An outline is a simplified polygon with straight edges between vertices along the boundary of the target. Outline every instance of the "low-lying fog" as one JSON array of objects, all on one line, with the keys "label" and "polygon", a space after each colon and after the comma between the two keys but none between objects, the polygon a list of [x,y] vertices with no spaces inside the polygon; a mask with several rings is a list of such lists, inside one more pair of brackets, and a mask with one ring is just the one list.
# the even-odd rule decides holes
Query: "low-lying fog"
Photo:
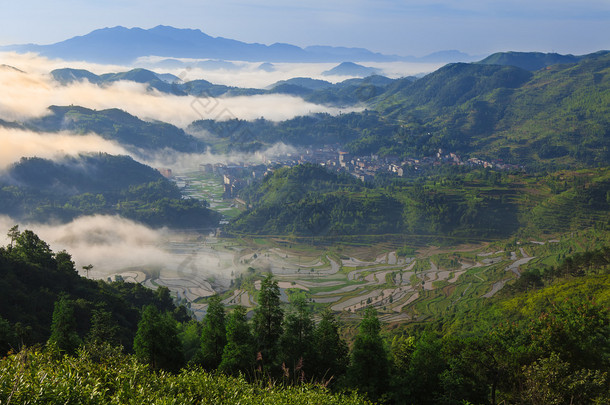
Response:
[{"label": "low-lying fog", "polygon": [[[269,95],[226,97],[213,100],[216,108],[199,108],[208,101],[189,96],[176,96],[148,90],[145,85],[124,81],[101,87],[86,81],[63,86],[53,80],[50,74],[51,70],[68,67],[88,70],[97,74],[128,71],[135,66],[117,66],[65,61],[41,57],[35,54],[0,53],[0,119],[18,122],[48,114],[50,105],[77,105],[95,109],[120,108],[145,120],[161,120],[184,128],[194,120],[239,118],[249,120],[262,117],[277,121],[317,112],[340,113],[339,109],[309,103],[300,98],[284,95]],[[149,278],[166,279],[159,284],[171,286],[178,296],[195,297],[213,293],[209,280],[213,278],[220,285],[228,283],[232,274],[237,274],[243,266],[235,263],[235,253],[216,244],[212,237],[195,234],[177,233],[167,229],[152,229],[116,216],[91,216],[79,218],[67,224],[49,224],[19,223],[21,230],[31,229],[50,245],[54,251],[67,250],[72,256],[80,273],[84,275],[83,266],[94,265],[88,276],[105,279],[119,273],[132,273],[136,282],[143,273]],[[229,68],[205,69],[193,61],[183,60],[181,67],[159,68],[159,58],[142,58],[136,64],[159,73],[171,73],[185,81],[204,79],[213,83],[240,87],[263,88],[278,81],[298,77],[308,77],[336,82],[350,78],[322,76],[323,72],[337,65],[316,63],[302,64],[277,63],[260,70],[260,63],[233,62]],[[68,132],[52,133],[37,133],[30,130],[0,127],[0,171],[26,155],[54,159],[81,153],[104,152],[112,154],[130,154],[126,149],[95,134],[81,135]],[[180,172],[196,169],[200,163],[259,162],[262,155],[294,153],[293,147],[278,144],[259,155],[238,154],[234,155],[186,154],[168,150],[131,155],[137,160],[154,167],[168,167]],[[433,71],[441,65],[436,64],[390,63],[365,63],[381,70],[390,77],[408,76]],[[0,235],[4,234],[17,222],[7,216],[0,216]],[[194,284],[187,288],[188,280],[195,280]],[[0,242],[4,239],[6,246],[8,239],[1,235]]]},{"label": "low-lying fog", "polygon": [[[205,119],[225,120],[236,118],[251,120],[263,117],[276,121],[286,120],[297,116],[320,112],[339,113],[340,109],[309,103],[298,97],[277,94],[215,98],[213,101],[207,98],[200,99],[190,96],[175,96],[147,89],[147,85],[129,81],[119,81],[103,87],[85,81],[63,86],[56,82],[48,74],[15,70],[6,68],[0,68],[0,92],[3,96],[0,100],[0,118],[10,121],[19,121],[48,114],[48,107],[52,105],[77,105],[94,109],[120,108],[144,120],[158,120],[184,127],[196,120]],[[9,60],[5,63],[22,70],[22,66]],[[215,108],[209,108],[212,103]]]},{"label": "low-lying fog", "polygon": [[79,218],[67,224],[51,224],[19,223],[6,216],[0,216],[0,238],[6,246],[9,242],[6,232],[17,223],[22,231],[27,229],[31,230],[48,243],[54,252],[65,250],[72,255],[78,271],[84,275],[82,267],[90,264],[94,266],[88,275],[92,278],[105,279],[112,275],[129,271],[142,271],[153,277],[185,279],[214,277],[229,281],[232,272],[237,273],[242,269],[233,264],[233,254],[213,247],[214,238],[210,236],[177,233],[165,228],[156,230],[117,216],[98,215]]},{"label": "low-lying fog", "polygon": [[125,155],[129,153],[116,142],[106,140],[95,134],[81,135],[76,135],[69,132],[49,133],[42,133],[19,129],[7,128],[0,127],[0,171],[4,170],[11,164],[18,161],[22,157],[37,157],[49,159],[60,159],[67,155],[76,155],[82,153],[90,153],[103,152],[115,155]]},{"label": "low-lying fog", "polygon": [[[49,105],[76,105],[96,109],[120,108],[142,119],[164,121],[183,127],[198,119],[209,119],[224,120],[234,118],[251,120],[263,117],[276,121],[286,120],[296,116],[319,112],[335,114],[346,110],[310,103],[298,97],[278,94],[216,98],[213,103],[215,108],[202,108],[202,104],[209,105],[211,100],[198,100],[191,96],[174,96],[147,89],[146,85],[128,81],[119,81],[103,88],[85,81],[63,86],[53,80],[49,73],[55,69],[68,67],[88,70],[98,74],[131,70],[133,66],[102,65],[83,62],[70,62],[42,57],[34,54],[0,53],[0,86],[0,118],[11,121],[47,115]],[[144,58],[137,61],[137,66],[150,68],[159,73],[171,73],[185,81],[204,79],[213,83],[240,87],[263,88],[278,81],[298,77],[308,77],[336,82],[351,78],[346,76],[323,76],[322,73],[337,64],[307,63],[303,64],[287,63],[274,64],[271,72],[259,69],[260,63],[232,62],[235,68],[227,69],[203,69],[199,67],[190,67],[189,63],[194,61],[184,60],[186,67],[158,68],[158,58]],[[377,67],[390,77],[400,77],[434,71],[441,64],[429,64],[394,62],[390,63],[366,63],[372,67]]]}]

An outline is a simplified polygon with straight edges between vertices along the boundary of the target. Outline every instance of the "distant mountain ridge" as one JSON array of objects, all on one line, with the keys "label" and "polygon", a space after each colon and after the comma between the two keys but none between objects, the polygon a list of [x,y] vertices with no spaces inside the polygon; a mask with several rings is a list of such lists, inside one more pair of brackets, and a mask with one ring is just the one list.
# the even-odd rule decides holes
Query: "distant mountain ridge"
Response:
[{"label": "distant mountain ridge", "polygon": [[381,70],[376,68],[360,65],[352,62],[344,62],[339,65],[329,70],[322,73],[323,76],[344,76],[367,77],[373,75],[379,75],[381,72]]},{"label": "distant mountain ridge", "polygon": [[568,55],[563,55],[555,53],[527,52],[498,52],[487,57],[479,62],[481,64],[504,65],[508,65],[518,67],[526,70],[533,71],[557,64],[568,64],[577,63],[584,57],[580,56]]},{"label": "distant mountain ridge", "polygon": [[[257,62],[342,62],[347,60],[384,62],[391,61],[428,61],[426,57],[420,58],[406,56],[386,55],[361,48],[354,48],[323,46],[312,46],[304,48],[284,43],[275,43],[271,45],[248,43],[221,37],[212,37],[197,29],[181,29],[160,25],[150,29],[117,27],[99,29],[82,36],[77,36],[57,43],[46,45],[31,44],[4,46],[0,50],[23,52],[36,52],[44,56],[69,60],[82,60],[101,63],[129,63],[140,57],[152,55],[179,58],[234,60]],[[435,62],[443,58],[443,54],[449,56],[442,61],[472,61],[471,56],[453,51],[432,54]]]},{"label": "distant mountain ridge", "polygon": [[187,82],[183,82],[176,76],[169,74],[162,74],[139,68],[124,72],[97,75],[84,69],[61,68],[51,71],[52,78],[64,86],[75,82],[86,81],[101,86],[110,85],[120,80],[131,81],[147,85],[148,90],[154,89],[160,92],[182,96],[186,95],[199,96],[204,95],[213,97],[226,96],[246,96],[268,94],[284,94],[302,97],[306,100],[314,103],[337,106],[342,106],[359,104],[383,92],[388,85],[395,81],[384,76],[374,75],[363,78],[353,78],[335,84],[322,80],[300,77],[279,81],[267,87],[267,89],[241,88],[215,84],[202,79]]}]

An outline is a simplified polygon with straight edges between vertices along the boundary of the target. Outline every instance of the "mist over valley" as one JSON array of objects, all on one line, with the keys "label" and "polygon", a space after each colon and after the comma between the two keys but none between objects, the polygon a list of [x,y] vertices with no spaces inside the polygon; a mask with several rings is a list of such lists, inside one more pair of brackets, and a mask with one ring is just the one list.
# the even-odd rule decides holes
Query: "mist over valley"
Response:
[{"label": "mist over valley", "polygon": [[[90,367],[84,375],[135,376],[152,402],[166,400],[158,387],[167,385],[178,403],[206,402],[215,388],[226,398],[236,386],[252,388],[248,401],[287,394],[288,403],[477,403],[605,403],[608,398],[610,218],[610,51],[552,52],[522,50],[490,52],[439,51],[414,56],[355,47],[241,41],[160,24],[150,29],[116,26],[45,45],[3,45],[0,50],[0,230],[0,327],[0,385],[0,402],[26,399],[27,384],[49,388],[34,376],[15,376],[27,361],[31,369]],[[98,402],[145,401],[132,384],[105,376]],[[75,392],[89,392],[90,382],[69,381]],[[404,37],[414,49],[432,37]],[[457,10],[440,5],[434,12],[449,15]],[[311,396],[301,402],[292,390],[301,390]],[[402,5],[383,18],[402,13]],[[63,379],[81,374],[66,370]],[[311,5],[299,10],[309,16]]]}]

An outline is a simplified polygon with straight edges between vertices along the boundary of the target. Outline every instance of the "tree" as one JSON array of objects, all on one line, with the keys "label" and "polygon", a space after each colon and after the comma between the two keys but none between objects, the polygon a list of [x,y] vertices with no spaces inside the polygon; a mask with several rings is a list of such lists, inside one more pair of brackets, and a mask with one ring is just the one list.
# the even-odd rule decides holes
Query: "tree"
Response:
[{"label": "tree", "polygon": [[73,354],[81,343],[81,340],[76,331],[76,320],[74,316],[74,309],[72,303],[63,293],[55,303],[52,317],[51,334],[48,343],[55,346],[61,351],[69,354]]},{"label": "tree", "polygon": [[87,337],[88,342],[96,346],[107,344],[114,346],[119,345],[118,332],[118,326],[114,320],[110,312],[102,308],[97,308],[92,311],[90,332]]},{"label": "tree", "polygon": [[222,356],[227,340],[227,334],[225,322],[225,314],[224,307],[218,295],[210,297],[207,312],[204,318],[201,336],[201,341],[202,361],[204,368],[211,370],[217,368],[222,360]]},{"label": "tree", "polygon": [[12,249],[14,244],[16,240],[19,236],[20,234],[19,227],[18,225],[14,225],[14,226],[10,228],[7,234],[11,241],[9,247],[10,248]]},{"label": "tree", "polygon": [[280,303],[280,293],[278,284],[270,273],[261,283],[261,288],[258,298],[258,303],[253,320],[254,326],[254,333],[258,349],[261,353],[266,364],[274,364],[277,356],[277,345],[279,338],[282,334],[282,328],[283,312]]},{"label": "tree", "polygon": [[29,230],[25,230],[18,235],[15,240],[15,245],[11,251],[14,256],[28,263],[36,264],[45,267],[54,265],[54,255],[47,243],[42,240],[33,232]]},{"label": "tree", "polygon": [[201,324],[195,320],[192,319],[186,322],[182,322],[178,324],[180,330],[179,334],[179,338],[182,344],[185,361],[190,364],[202,364],[201,351]]},{"label": "tree", "polygon": [[383,394],[387,391],[389,379],[389,366],[388,355],[383,340],[380,335],[380,323],[377,317],[376,311],[369,306],[365,311],[365,315],[359,325],[358,332],[355,339],[351,354],[351,361],[348,370],[348,380],[352,386],[366,392],[373,401],[380,399]]},{"label": "tree", "polygon": [[70,274],[75,279],[79,278],[78,274],[76,271],[74,262],[72,261],[72,257],[69,253],[63,250],[55,254],[55,259],[57,263],[57,270],[65,274]]},{"label": "tree", "polygon": [[438,398],[441,394],[440,376],[446,368],[445,362],[442,353],[442,342],[433,333],[424,333],[418,340],[415,346],[410,362],[407,378],[409,398],[413,403],[422,404],[434,404],[438,403]]},{"label": "tree", "polygon": [[553,352],[548,358],[541,358],[524,368],[524,390],[522,396],[526,403],[534,405],[563,404],[608,403],[610,396],[608,389],[609,380],[607,372],[583,369],[575,371],[570,371],[571,365],[561,360],[558,354]]},{"label": "tree", "polygon": [[164,286],[159,286],[155,292],[155,295],[159,304],[157,308],[161,311],[169,311],[174,309],[174,304],[170,292],[169,288]]},{"label": "tree", "polygon": [[89,272],[94,266],[91,264],[85,266],[83,266],[82,269],[85,270],[86,274],[86,277],[89,278]]},{"label": "tree", "polygon": [[181,367],[184,361],[181,342],[178,337],[178,333],[175,320],[168,314],[161,314],[157,308],[153,305],[149,305],[144,308],[138,327],[134,341],[134,348],[136,356],[139,360],[150,365],[155,370],[162,369],[175,371]]},{"label": "tree", "polygon": [[17,348],[17,337],[14,329],[9,322],[0,316],[0,356],[4,356],[9,350]]},{"label": "tree", "polygon": [[312,374],[314,369],[313,332],[313,321],[311,317],[311,312],[303,298],[298,298],[291,304],[291,311],[285,316],[283,332],[279,340],[281,359],[287,369],[292,369],[296,378],[300,379],[304,376]]},{"label": "tree", "polygon": [[341,337],[339,333],[339,327],[335,318],[331,311],[328,309],[322,313],[322,317],[315,329],[313,336],[315,355],[314,374],[317,379],[324,380],[337,379],[345,374],[349,360],[348,355],[348,347],[345,341]]},{"label": "tree", "polygon": [[256,355],[256,351],[253,338],[246,318],[247,310],[242,306],[238,306],[228,315],[226,326],[227,333],[226,338],[227,342],[224,348],[221,362],[218,368],[223,372],[233,374],[240,372],[246,372],[252,369],[255,363]]}]

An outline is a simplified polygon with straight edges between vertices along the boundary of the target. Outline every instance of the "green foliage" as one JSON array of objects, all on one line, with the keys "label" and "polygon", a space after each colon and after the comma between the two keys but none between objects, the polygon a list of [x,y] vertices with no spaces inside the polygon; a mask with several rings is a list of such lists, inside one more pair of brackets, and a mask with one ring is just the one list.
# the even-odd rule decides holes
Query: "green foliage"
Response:
[{"label": "green foliage", "polygon": [[347,371],[347,377],[351,386],[357,387],[367,394],[373,400],[378,400],[385,394],[389,386],[390,368],[390,364],[388,360],[388,354],[383,341],[380,335],[380,324],[376,312],[372,307],[368,307],[365,312],[364,318],[360,322],[351,353],[351,359],[349,367]]},{"label": "green foliage", "polygon": [[278,283],[271,274],[269,274],[262,280],[257,302],[258,304],[253,319],[253,328],[254,334],[257,344],[258,351],[262,354],[262,358],[267,367],[276,365],[277,348],[278,342],[283,330],[282,325],[284,313],[280,305],[280,293]]},{"label": "green foliage", "polygon": [[283,332],[279,339],[278,343],[280,358],[288,375],[292,369],[292,378],[297,381],[304,380],[306,376],[313,376],[315,358],[313,340],[314,326],[311,311],[304,298],[298,298],[292,302],[290,311],[286,313],[283,323]]},{"label": "green foliage", "polygon": [[[16,348],[23,344],[29,345],[47,342],[51,334],[51,321],[54,315],[55,302],[60,303],[62,294],[69,294],[71,305],[64,302],[58,309],[57,316],[73,311],[75,329],[78,338],[84,340],[89,332],[92,340],[116,342],[130,351],[136,330],[142,306],[153,304],[163,311],[174,311],[172,299],[166,300],[151,290],[139,284],[118,282],[110,283],[89,280],[79,276],[70,255],[64,251],[55,253],[50,250],[49,246],[30,230],[21,231],[13,227],[13,244],[6,247],[0,247],[0,294],[3,298],[0,302],[0,315],[8,324],[7,331],[12,348]],[[3,345],[3,355],[8,348]]]},{"label": "green foliage", "polygon": [[280,169],[271,176],[243,191],[240,195],[252,204],[253,208],[244,212],[227,227],[228,232],[265,235],[331,236],[352,235],[376,235],[405,233],[431,235],[464,235],[486,237],[511,234],[519,225],[517,216],[519,207],[505,196],[513,196],[517,191],[503,185],[494,189],[484,181],[456,186],[453,181],[443,181],[439,184],[436,178],[426,183],[418,182],[404,182],[388,185],[366,185],[351,177],[330,172],[321,167],[310,165],[302,165],[287,169]]},{"label": "green foliage", "polygon": [[416,253],[416,252],[415,248],[410,247],[406,246],[402,246],[404,247],[398,248],[396,252],[397,256],[406,257],[414,257]]},{"label": "green foliage", "polygon": [[346,372],[349,360],[348,356],[349,352],[347,344],[340,335],[339,326],[336,319],[330,310],[326,310],[315,328],[313,338],[316,357],[313,363],[314,375],[322,381],[340,380]]},{"label": "green foliage", "polygon": [[87,342],[94,346],[100,346],[104,344],[108,344],[111,346],[116,346],[119,344],[118,331],[118,326],[115,322],[110,312],[101,308],[92,310],[91,321],[91,325],[90,330],[87,336]]},{"label": "green foliage", "polygon": [[342,114],[338,116],[322,113],[298,117],[277,123],[263,119],[251,121],[234,120],[222,121],[206,120],[196,121],[188,128],[194,131],[205,130],[219,137],[228,150],[235,150],[249,152],[254,152],[270,145],[280,142],[298,146],[309,145],[333,144],[338,143],[344,144],[358,139],[363,131],[373,131],[381,136],[388,135],[397,128],[397,124],[383,120],[380,115],[372,111],[366,111],[361,113]]},{"label": "green foliage", "polygon": [[179,321],[178,325],[179,333],[178,335],[181,343],[185,361],[187,365],[198,365],[202,363],[201,352],[201,324],[193,319],[188,320]]},{"label": "green foliage", "polygon": [[191,199],[183,199],[180,191],[174,183],[164,178],[158,171],[141,164],[126,156],[114,156],[100,153],[66,158],[58,162],[37,158],[22,158],[20,162],[13,165],[0,178],[0,212],[22,220],[47,222],[52,219],[67,222],[79,216],[98,214],[117,214],[155,227],[170,226],[185,228],[214,226],[221,216],[207,208],[207,203]]},{"label": "green foliage", "polygon": [[525,52],[499,52],[493,54],[478,62],[482,64],[497,65],[507,65],[519,67],[526,70],[535,71],[552,65],[561,64],[573,64],[578,62],[582,58],[572,55],[562,55],[555,53]]},{"label": "green foliage", "polygon": [[169,314],[161,314],[155,306],[151,305],[144,308],[138,327],[134,341],[134,350],[137,358],[144,363],[149,364],[153,370],[165,370],[176,371],[180,369],[184,362],[184,357],[182,351],[182,346],[179,340],[176,322]]},{"label": "green foliage", "polygon": [[459,168],[423,176],[415,179],[378,179],[372,184],[364,184],[350,176],[334,173],[313,165],[302,165],[291,168],[284,168],[243,190],[241,196],[252,206],[227,226],[227,233],[271,236],[284,235],[333,238],[357,235],[360,241],[364,235],[379,235],[414,234],[462,241],[470,239],[486,240],[517,235],[529,237],[594,227],[602,231],[610,228],[607,213],[610,209],[608,197],[610,190],[610,171],[606,168],[571,171],[562,171],[539,175],[500,172],[484,169],[463,170]]},{"label": "green foliage", "polygon": [[66,296],[61,295],[58,301],[55,302],[51,326],[51,336],[49,337],[48,344],[55,347],[59,350],[70,354],[74,353],[81,343],[81,341],[76,330],[76,323],[73,306],[70,300]]},{"label": "green foliage", "polygon": [[245,308],[241,306],[237,306],[228,316],[226,327],[227,333],[226,337],[227,343],[224,348],[221,362],[218,369],[225,373],[237,375],[239,372],[246,373],[253,370],[256,359],[256,348],[254,339],[246,318],[247,313]]},{"label": "green foliage", "polygon": [[215,295],[208,300],[208,306],[206,314],[203,320],[203,325],[201,335],[202,364],[206,369],[210,370],[218,368],[222,360],[223,351],[227,341],[227,334],[225,322],[225,313],[224,307],[219,296]]},{"label": "green foliage", "polygon": [[260,404],[297,405],[322,404],[337,405],[366,405],[371,403],[357,394],[332,394],[323,386],[306,384],[295,386],[286,386],[274,384],[250,384],[241,376],[236,377],[207,373],[197,369],[183,370],[179,373],[155,372],[131,356],[115,354],[97,363],[87,351],[81,351],[77,357],[65,356],[57,360],[52,353],[31,349],[0,359],[0,402],[19,404],[84,404],[88,405],[105,404],[231,404],[254,405]]},{"label": "green foliage", "polygon": [[128,146],[146,149],[157,149],[170,148],[184,152],[203,151],[206,147],[200,140],[186,133],[181,129],[169,124],[161,122],[151,122],[143,121],[119,109],[111,109],[98,111],[76,106],[63,107],[59,106],[51,106],[49,115],[28,121],[27,126],[40,131],[52,132],[64,130],[70,130],[76,133],[84,135],[92,133],[98,134],[104,138],[115,141]]},{"label": "green foliage", "polygon": [[[412,83],[399,80],[388,87],[387,91],[375,99],[376,109],[385,116],[397,118],[405,123],[402,130],[394,133],[393,142],[402,146],[398,150],[418,156],[429,155],[437,148],[473,155],[493,157],[539,169],[541,162],[566,166],[605,165],[608,161],[608,114],[610,54],[601,52],[583,57],[576,63],[552,66],[534,73],[512,66],[477,64],[450,64]],[[378,137],[377,145],[392,141]]]}]

